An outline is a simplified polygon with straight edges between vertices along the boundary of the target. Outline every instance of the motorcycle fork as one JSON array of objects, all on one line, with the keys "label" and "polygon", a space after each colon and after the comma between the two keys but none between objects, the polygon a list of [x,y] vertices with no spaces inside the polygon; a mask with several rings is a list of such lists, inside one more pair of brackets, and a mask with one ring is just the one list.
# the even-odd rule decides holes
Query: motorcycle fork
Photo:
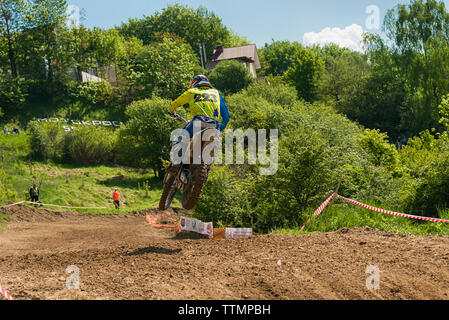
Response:
[{"label": "motorcycle fork", "polygon": [[[175,175],[175,179],[178,184],[178,191],[182,189],[187,185],[189,181],[187,180],[187,183],[184,183],[181,178],[182,172],[186,170],[186,165],[181,165],[181,166],[178,170]],[[190,179],[189,178],[189,177],[186,173],[186,179]]]}]

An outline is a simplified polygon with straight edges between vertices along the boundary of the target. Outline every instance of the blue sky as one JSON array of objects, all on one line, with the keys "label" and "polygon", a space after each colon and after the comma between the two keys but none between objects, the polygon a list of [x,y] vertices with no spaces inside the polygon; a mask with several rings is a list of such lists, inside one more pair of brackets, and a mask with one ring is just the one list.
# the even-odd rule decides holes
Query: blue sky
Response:
[{"label": "blue sky", "polygon": [[195,8],[201,5],[206,7],[220,17],[224,24],[240,35],[245,36],[259,47],[272,40],[286,40],[303,42],[305,34],[309,33],[306,38],[308,42],[317,42],[334,39],[343,43],[352,42],[346,38],[358,38],[361,30],[365,31],[376,32],[376,29],[368,29],[366,22],[371,15],[366,13],[367,7],[375,5],[379,10],[381,22],[387,10],[399,3],[409,3],[405,0],[288,0],[269,1],[251,0],[181,0],[175,1],[155,0],[68,0],[68,4],[74,5],[84,10],[85,20],[81,22],[88,27],[94,27],[109,28],[122,23],[130,18],[139,18],[145,15],[152,15],[155,11],[160,11],[168,5],[177,3]]}]

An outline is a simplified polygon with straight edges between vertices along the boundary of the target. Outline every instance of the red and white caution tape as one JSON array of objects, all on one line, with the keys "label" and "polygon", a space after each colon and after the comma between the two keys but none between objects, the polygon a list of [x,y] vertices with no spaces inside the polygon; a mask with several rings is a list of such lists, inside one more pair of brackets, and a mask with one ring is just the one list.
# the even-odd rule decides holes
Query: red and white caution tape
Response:
[{"label": "red and white caution tape", "polygon": [[449,220],[447,220],[436,218],[417,216],[400,213],[395,212],[387,210],[381,209],[368,205],[358,202],[354,200],[343,197],[343,196],[338,195],[336,196],[340,198],[355,205],[377,212],[395,216],[425,221],[431,222],[444,223],[449,223]]},{"label": "red and white caution tape", "polygon": [[1,208],[5,208],[21,204],[26,202],[27,201],[23,201],[19,202],[7,205],[1,206],[0,207]]},{"label": "red and white caution tape", "polygon": [[383,209],[377,208],[373,206],[367,205],[359,202],[339,195],[335,193],[329,197],[315,212],[312,218],[310,218],[307,222],[301,229],[302,232],[305,228],[305,226],[309,224],[312,220],[314,218],[318,217],[327,206],[331,200],[335,197],[339,198],[355,205],[377,212],[404,218],[419,220],[430,222],[443,223],[449,223],[449,220],[427,217],[417,216],[400,213]]},{"label": "red and white caution tape", "polygon": [[302,227],[300,231],[302,231],[306,228],[304,227],[309,224],[312,220],[314,218],[318,217],[327,206],[332,199],[336,196],[339,196],[335,193],[334,193],[317,209],[313,215],[313,217],[308,220],[306,224]]},{"label": "red and white caution tape", "polygon": [[4,208],[11,207],[17,205],[19,205],[25,203],[35,205],[53,207],[65,208],[76,209],[107,209],[107,207],[79,207],[63,206],[59,205],[47,204],[36,202],[26,201],[23,201],[15,203],[8,205],[0,206],[0,208]]},{"label": "red and white caution tape", "polygon": [[63,208],[80,209],[107,209],[107,207],[77,207],[65,206],[49,204],[39,203],[28,201],[23,201],[26,203],[36,205],[55,207]]},{"label": "red and white caution tape", "polygon": [[8,300],[15,300],[7,291],[0,286],[0,291],[3,296]]},{"label": "red and white caution tape", "polygon": [[329,203],[335,196],[339,196],[338,195],[334,193],[316,210],[313,216],[315,217],[319,216]]}]

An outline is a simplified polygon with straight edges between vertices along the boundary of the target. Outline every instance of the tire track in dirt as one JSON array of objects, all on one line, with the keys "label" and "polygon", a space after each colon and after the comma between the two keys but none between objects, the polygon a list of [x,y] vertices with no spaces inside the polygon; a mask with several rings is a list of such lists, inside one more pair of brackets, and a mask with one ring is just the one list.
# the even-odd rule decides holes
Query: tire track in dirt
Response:
[{"label": "tire track in dirt", "polygon": [[[367,228],[296,236],[267,235],[248,239],[226,240],[190,239],[186,237],[176,237],[172,232],[150,228],[145,222],[143,213],[118,216],[99,216],[45,212],[27,208],[16,208],[5,231],[0,234],[0,284],[17,299],[201,299],[228,300],[307,299],[449,299],[449,237],[396,236],[390,233]],[[65,268],[75,264],[80,270],[81,290],[67,290]],[[368,290],[365,284],[369,274],[364,273],[368,264],[380,267],[380,290]]]}]

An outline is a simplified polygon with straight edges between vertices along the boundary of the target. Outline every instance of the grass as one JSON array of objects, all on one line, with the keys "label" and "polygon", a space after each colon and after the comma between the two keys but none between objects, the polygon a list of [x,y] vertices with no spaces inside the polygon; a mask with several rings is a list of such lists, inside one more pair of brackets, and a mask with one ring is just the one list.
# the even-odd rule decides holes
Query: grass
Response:
[{"label": "grass", "polygon": [[131,168],[108,166],[79,167],[75,166],[70,167],[43,163],[34,163],[32,167],[22,163],[15,167],[13,172],[9,172],[12,176],[12,187],[19,195],[19,200],[24,200],[33,181],[37,181],[41,186],[40,199],[43,203],[75,207],[107,207],[107,209],[76,209],[80,211],[91,213],[110,213],[114,208],[112,201],[112,193],[114,188],[118,188],[121,195],[121,212],[133,212],[158,206],[162,186],[162,182],[154,176],[153,172],[139,172]]},{"label": "grass", "polygon": [[[155,177],[152,171],[110,165],[94,166],[83,166],[64,164],[56,164],[48,162],[32,162],[26,158],[28,152],[25,147],[26,135],[16,136],[6,136],[0,135],[0,147],[2,151],[0,158],[0,167],[7,175],[9,188],[18,195],[13,199],[3,199],[0,204],[10,201],[18,201],[25,200],[32,183],[36,181],[41,184],[40,199],[43,203],[74,207],[104,207],[108,209],[73,209],[79,211],[95,214],[126,213],[139,211],[150,208],[157,207],[163,185],[161,181]],[[121,195],[121,210],[115,210],[112,201],[112,193],[114,188],[118,188]],[[179,201],[175,199],[174,206],[179,205]]]},{"label": "grass", "polygon": [[[300,228],[296,229],[278,229],[273,231],[274,234],[283,234],[287,235],[298,234],[305,234],[313,232],[329,232],[338,230],[344,228],[361,228],[368,227],[384,231],[389,231],[395,234],[410,235],[431,235],[436,236],[449,235],[449,224],[429,222],[423,222],[406,218],[392,216],[385,214],[375,212],[362,208],[346,204],[337,203],[331,208],[326,208],[319,217],[315,219],[301,232]],[[312,216],[313,211],[303,212],[303,221],[307,221]],[[448,212],[440,212],[440,217],[447,220]]]}]

